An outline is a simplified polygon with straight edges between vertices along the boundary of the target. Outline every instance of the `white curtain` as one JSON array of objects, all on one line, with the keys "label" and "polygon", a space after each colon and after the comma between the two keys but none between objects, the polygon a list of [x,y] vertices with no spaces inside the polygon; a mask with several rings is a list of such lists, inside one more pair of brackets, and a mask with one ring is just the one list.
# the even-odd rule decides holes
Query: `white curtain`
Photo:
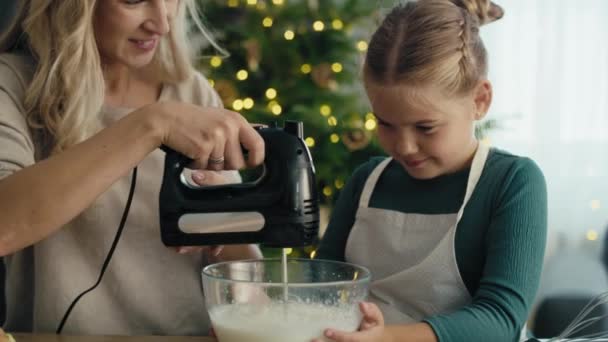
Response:
[{"label": "white curtain", "polygon": [[608,221],[608,0],[495,0],[506,10],[503,20],[482,27],[482,35],[490,56],[490,78],[494,86],[494,100],[489,116],[497,120],[501,127],[488,132],[492,144],[517,154],[529,156],[539,164],[547,179],[549,199],[549,233],[547,256],[565,248],[583,250],[598,254]]}]

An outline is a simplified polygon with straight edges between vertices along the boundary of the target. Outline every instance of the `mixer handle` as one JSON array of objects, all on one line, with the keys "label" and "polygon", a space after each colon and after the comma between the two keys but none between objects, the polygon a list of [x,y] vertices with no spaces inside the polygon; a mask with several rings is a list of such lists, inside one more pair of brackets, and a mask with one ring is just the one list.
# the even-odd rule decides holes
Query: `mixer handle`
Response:
[{"label": "mixer handle", "polygon": [[[159,147],[163,151],[167,154],[166,158],[174,163],[174,169],[178,174],[182,173],[184,168],[186,168],[189,164],[193,162],[194,160],[182,154],[164,144]],[[245,159],[247,159],[248,155],[248,151],[241,146],[242,152]]]},{"label": "mixer handle", "polygon": [[184,168],[188,165],[194,161],[190,158],[174,150],[166,145],[161,145],[159,148],[167,154],[166,159],[171,161],[173,165],[173,169],[175,173],[180,174],[182,173]]}]

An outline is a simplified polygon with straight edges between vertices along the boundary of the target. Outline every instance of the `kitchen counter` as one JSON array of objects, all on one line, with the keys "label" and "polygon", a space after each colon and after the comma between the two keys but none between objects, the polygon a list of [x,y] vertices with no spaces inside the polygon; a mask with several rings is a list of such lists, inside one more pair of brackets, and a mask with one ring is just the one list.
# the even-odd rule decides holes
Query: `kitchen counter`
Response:
[{"label": "kitchen counter", "polygon": [[[17,342],[217,342],[216,338],[208,337],[161,336],[72,336],[48,334],[12,334]],[[589,341],[588,339],[563,339],[556,342],[582,342]],[[608,339],[598,339],[597,341],[604,341],[608,342]],[[544,339],[540,339],[539,342],[547,342],[548,340]]]},{"label": "kitchen counter", "polygon": [[17,342],[217,342],[213,337],[191,337],[169,336],[73,336],[49,334],[13,334],[13,336]]}]

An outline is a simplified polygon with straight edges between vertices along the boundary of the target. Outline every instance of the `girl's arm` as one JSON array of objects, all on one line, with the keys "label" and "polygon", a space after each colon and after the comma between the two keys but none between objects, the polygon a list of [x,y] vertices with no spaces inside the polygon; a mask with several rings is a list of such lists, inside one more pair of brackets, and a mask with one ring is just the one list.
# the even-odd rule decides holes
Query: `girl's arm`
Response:
[{"label": "girl's arm", "polygon": [[425,320],[433,329],[441,342],[480,341],[511,341],[518,338],[526,322],[539,285],[543,261],[547,227],[547,195],[544,177],[537,165],[529,159],[520,158],[510,168],[503,180],[499,192],[496,197],[490,225],[485,236],[485,262],[478,289],[472,296],[472,302],[459,310],[450,313],[433,316]]}]

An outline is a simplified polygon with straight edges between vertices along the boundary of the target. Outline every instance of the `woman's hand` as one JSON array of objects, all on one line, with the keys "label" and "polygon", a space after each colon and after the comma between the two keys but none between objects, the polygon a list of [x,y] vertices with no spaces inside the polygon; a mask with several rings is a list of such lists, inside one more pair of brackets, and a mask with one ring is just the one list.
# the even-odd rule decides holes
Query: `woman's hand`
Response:
[{"label": "woman's hand", "polygon": [[[213,263],[224,261],[240,260],[247,259],[261,259],[263,256],[258,246],[250,244],[248,245],[211,246],[187,246],[177,248],[177,252],[181,254],[204,253],[206,262]],[[237,178],[231,177],[229,172],[222,172],[210,170],[192,170],[190,177],[195,185],[202,186],[209,186],[227,184],[232,184]]]},{"label": "woman's hand", "polygon": [[[222,172],[209,170],[192,170],[190,177],[195,185],[202,186],[209,186],[227,184],[232,183],[230,177],[228,177],[226,172]],[[224,247],[225,246],[187,246],[177,247],[176,251],[181,254],[205,253],[206,260],[217,260]]]},{"label": "woman's hand", "polygon": [[[264,158],[264,141],[251,125],[238,113],[220,108],[205,108],[189,104],[174,102],[161,102],[142,107],[135,112],[150,122],[158,137],[158,145],[166,145],[195,161],[194,168],[218,170],[238,170],[246,166],[253,167],[261,164]],[[245,162],[242,150],[243,148],[249,152],[248,158]]]},{"label": "woman's hand", "polygon": [[[345,332],[332,329],[327,329],[324,333],[325,337],[333,341],[344,342],[386,342],[391,341],[386,332],[385,328],[383,315],[378,306],[372,303],[362,302],[359,306],[361,311],[363,314],[363,318],[358,332]],[[315,342],[323,342],[319,338],[312,341]]]},{"label": "woman's hand", "polygon": [[191,178],[195,186],[202,186],[200,187],[219,185],[231,184],[235,183],[237,177],[230,177],[229,172],[225,172],[210,170],[192,170],[191,174]]}]

